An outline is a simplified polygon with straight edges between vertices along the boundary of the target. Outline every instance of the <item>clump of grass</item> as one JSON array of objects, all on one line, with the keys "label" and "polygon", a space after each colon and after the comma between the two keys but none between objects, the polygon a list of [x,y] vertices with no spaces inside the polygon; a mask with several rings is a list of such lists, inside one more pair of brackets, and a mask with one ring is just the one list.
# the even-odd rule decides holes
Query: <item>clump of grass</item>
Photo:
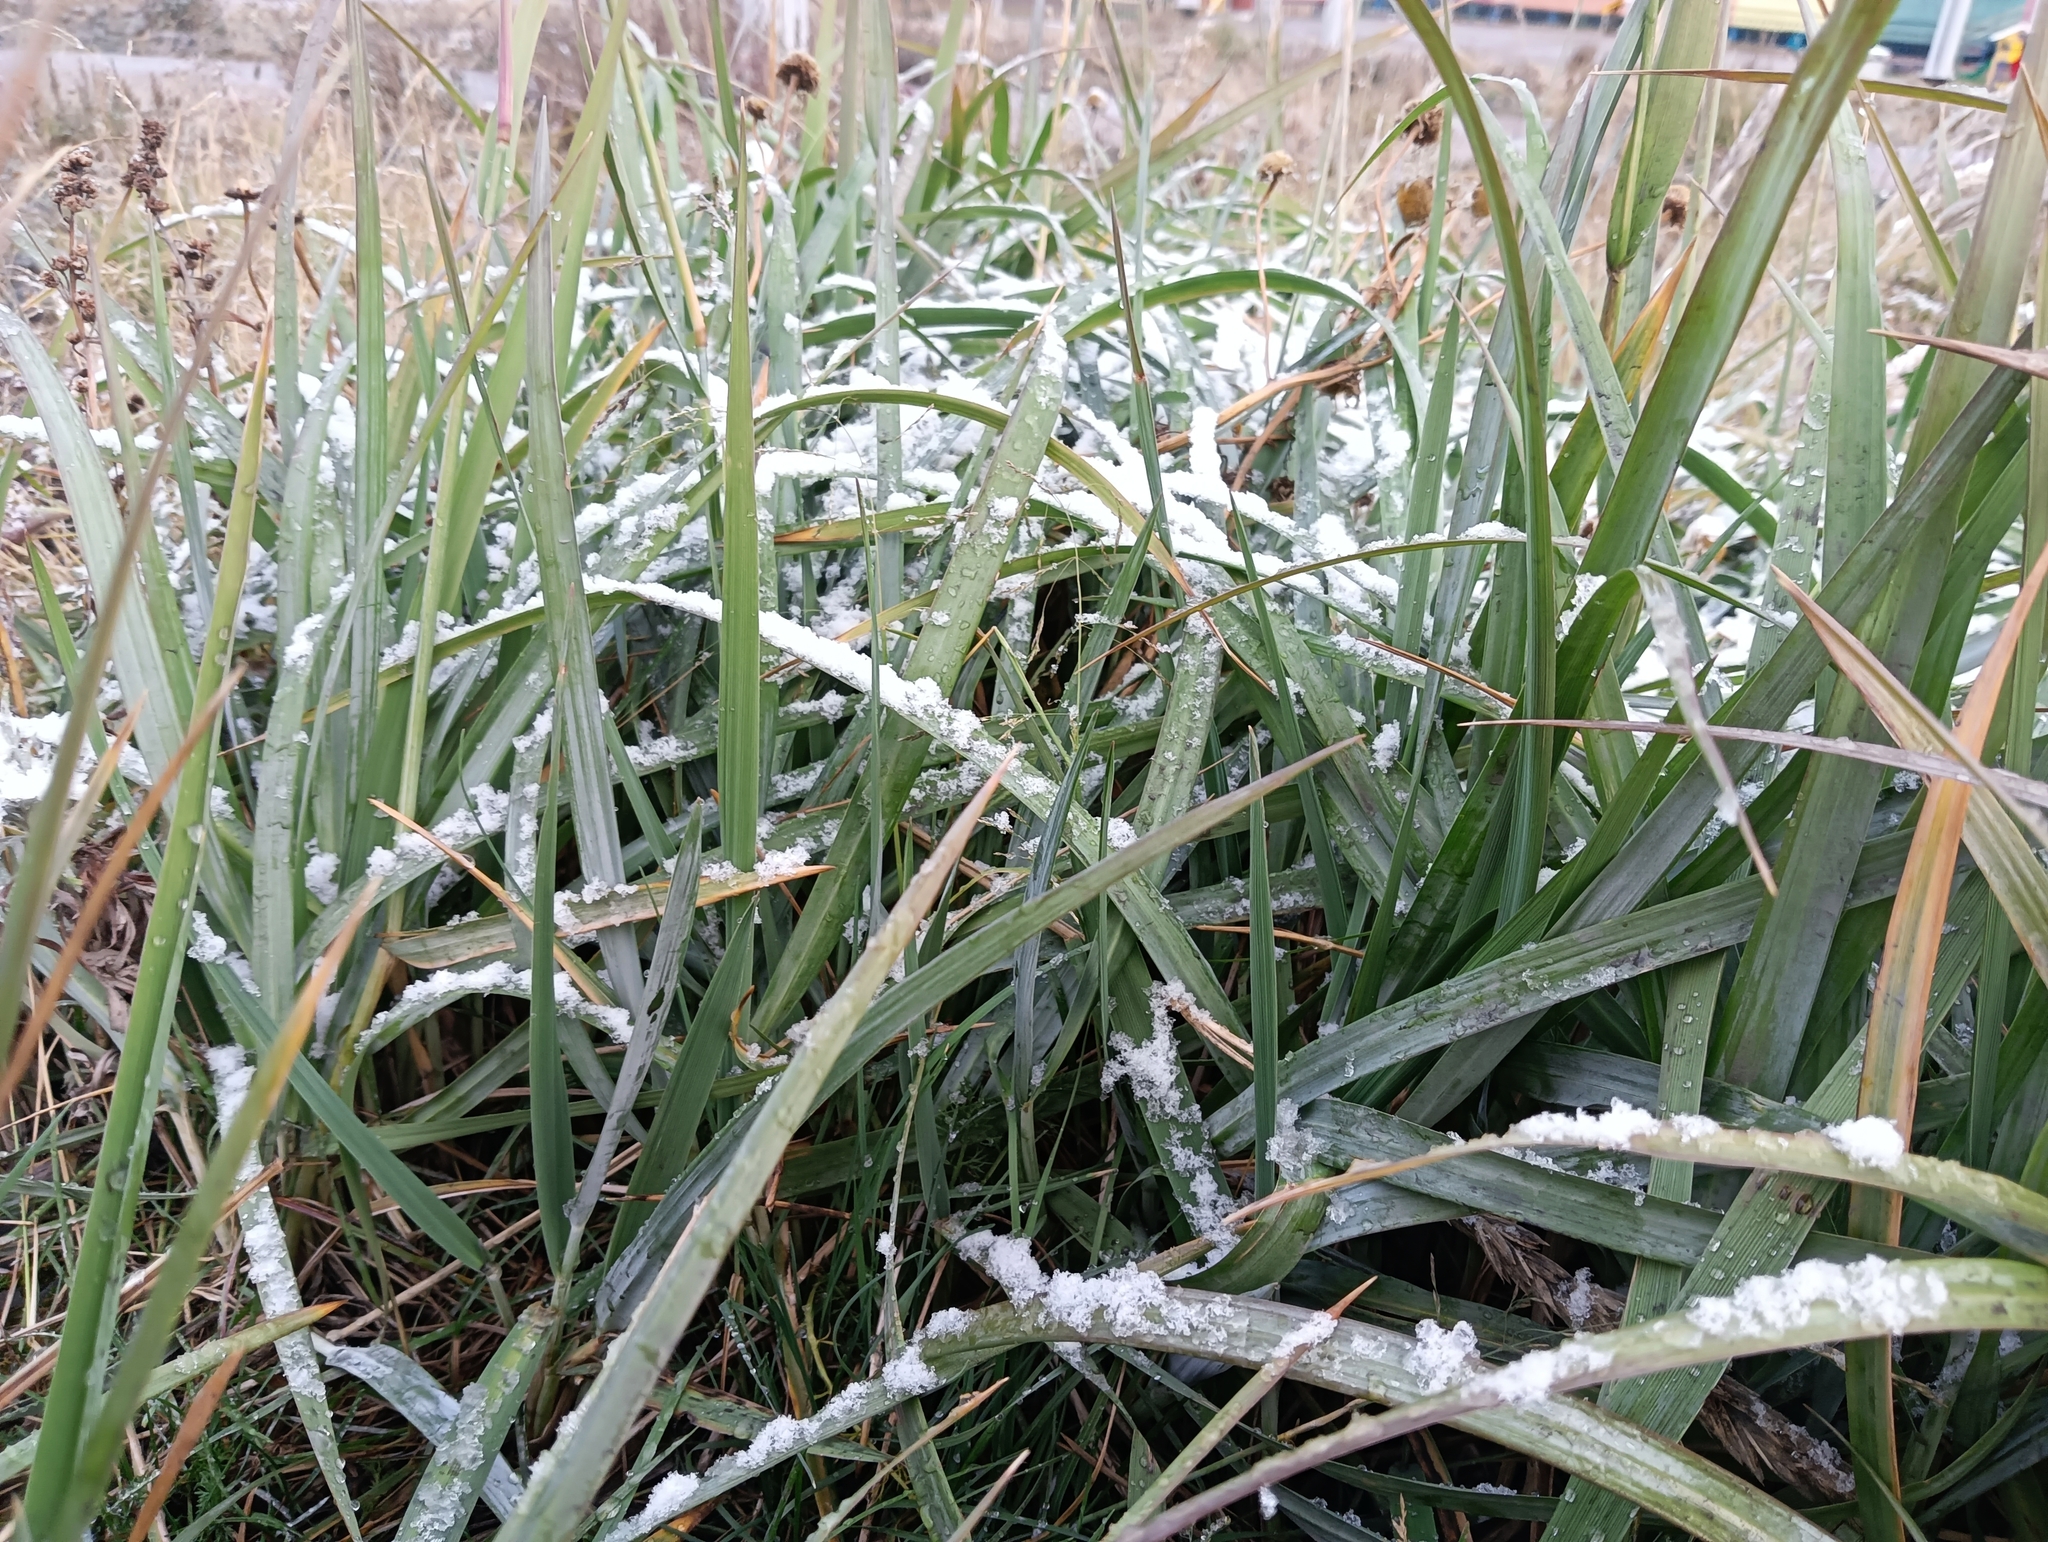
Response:
[{"label": "clump of grass", "polygon": [[[2045,789],[2032,773],[2042,654],[2041,357],[2013,327],[2041,259],[2030,222],[2047,166],[2035,98],[1858,81],[1883,17],[1843,7],[1783,80],[1728,77],[1710,13],[1625,10],[1567,103],[1468,69],[1427,6],[1399,1],[1437,82],[1298,133],[1326,60],[1230,101],[1156,78],[1202,34],[1149,13],[1074,6],[1003,67],[964,4],[923,19],[865,0],[825,8],[813,53],[770,49],[711,10],[591,10],[580,102],[528,90],[544,6],[511,7],[499,40],[502,113],[465,102],[423,42],[352,0],[314,16],[275,158],[204,215],[173,124],[53,156],[9,214],[20,287],[0,309],[5,356],[7,917],[0,935],[0,1200],[12,1219],[0,1443],[10,1536],[835,1537],[1481,1536],[1774,1538],[2040,1532],[2034,1380],[2048,1322]],[[1927,111],[1991,128],[1981,203],[1928,207],[1893,145]],[[381,115],[370,60],[398,45],[448,106]]]}]

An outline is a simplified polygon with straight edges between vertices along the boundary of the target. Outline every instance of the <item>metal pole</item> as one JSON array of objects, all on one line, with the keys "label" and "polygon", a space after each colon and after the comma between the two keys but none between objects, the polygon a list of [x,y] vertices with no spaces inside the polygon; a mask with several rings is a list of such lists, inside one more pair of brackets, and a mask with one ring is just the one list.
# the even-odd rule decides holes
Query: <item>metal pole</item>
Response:
[{"label": "metal pole", "polygon": [[1931,82],[1945,82],[1954,78],[1956,59],[1962,44],[1973,0],[1944,0],[1922,71],[1924,79]]}]

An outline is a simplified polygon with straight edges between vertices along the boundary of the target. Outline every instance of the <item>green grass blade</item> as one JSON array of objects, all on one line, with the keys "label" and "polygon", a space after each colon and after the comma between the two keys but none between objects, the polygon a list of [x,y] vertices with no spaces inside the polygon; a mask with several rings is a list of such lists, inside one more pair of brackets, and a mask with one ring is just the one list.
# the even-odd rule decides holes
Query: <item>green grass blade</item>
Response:
[{"label": "green grass blade", "polygon": [[[448,1438],[460,1405],[429,1372],[394,1346],[381,1344],[356,1346],[315,1337],[316,1348],[328,1364],[362,1381],[439,1448]],[[524,1488],[502,1456],[493,1454],[480,1496],[501,1520],[508,1519]]]},{"label": "green grass blade", "polygon": [[1800,59],[1793,88],[1786,92],[1763,147],[1747,173],[1680,320],[1641,416],[1656,432],[1636,435],[1617,474],[1584,564],[1587,571],[1612,574],[1647,556],[1651,533],[1679,459],[1743,321],[1797,192],[1890,14],[1889,0],[1853,0],[1837,8]]},{"label": "green grass blade", "polygon": [[[38,1535],[65,1542],[80,1536],[99,1503],[102,1486],[111,1470],[126,1427],[180,1317],[219,1218],[235,1188],[241,1161],[254,1145],[310,1032],[317,1003],[331,980],[341,947],[330,950],[295,1003],[292,1017],[256,1065],[243,1102],[215,1150],[184,1213],[149,1300],[65,1472],[67,1488],[53,1497],[53,1518]],[[46,1404],[45,1444],[31,1473],[31,1487],[57,1469],[50,1440],[61,1426],[52,1421]],[[239,592],[231,594],[224,581],[216,600],[226,598],[229,624],[238,608]],[[53,1396],[65,1384],[62,1351],[52,1386]],[[83,1320],[96,1328],[98,1311]],[[123,1061],[141,1063],[143,1056],[129,1055]],[[252,422],[261,423],[260,412],[251,414]],[[96,1178],[95,1199],[103,1187]],[[102,1170],[114,1165],[103,1157]],[[243,464],[253,469],[254,455]]]},{"label": "green grass blade", "polygon": [[556,800],[562,769],[558,760],[554,775],[549,777],[539,817],[527,966],[531,969],[528,1059],[537,1202],[541,1228],[558,1281],[572,1274],[575,1262],[567,1255],[570,1227],[567,1210],[575,1194],[575,1149],[570,1127],[567,1084],[557,1032],[555,970],[553,957],[557,819]]},{"label": "green grass blade", "polygon": [[396,1536],[403,1542],[443,1542],[463,1534],[532,1379],[541,1367],[546,1345],[556,1326],[556,1312],[546,1305],[530,1306],[502,1341],[476,1382],[465,1388],[458,1407],[414,1492]]},{"label": "green grass blade", "polygon": [[[68,1312],[43,1424],[46,1437],[31,1477],[26,1507],[40,1534],[56,1536],[60,1526],[76,1531],[84,1516],[72,1517],[78,1474],[87,1471],[86,1487],[97,1486],[100,1468],[79,1465],[94,1461],[93,1438],[82,1433],[101,1357],[102,1305],[124,1258],[142,1173],[140,1159],[154,1111],[155,1087],[168,1025],[168,1008],[177,988],[207,825],[207,779],[196,765],[180,778],[173,800],[151,914],[130,1006],[132,1030],[121,1057],[72,1287],[72,1309]],[[203,721],[210,723],[220,707],[253,524],[262,419],[260,390],[246,429],[243,456],[225,530],[215,596],[199,666]]]},{"label": "green grass blade", "polygon": [[814,1016],[787,1069],[782,1071],[736,1156],[665,1262],[648,1298],[582,1403],[577,1427],[545,1472],[537,1474],[503,1536],[509,1542],[562,1535],[580,1523],[603,1476],[604,1458],[634,1418],[662,1365],[695,1311],[788,1143],[876,992],[940,892],[1000,780],[1000,772],[982,787],[918,873],[833,998]]},{"label": "green grass blade", "polygon": [[[623,882],[625,874],[611,791],[611,764],[601,725],[609,714],[589,642],[592,630],[583,584],[583,564],[569,491],[554,325],[555,260],[550,217],[543,215],[527,271],[529,474],[524,509],[531,526],[555,674],[555,702],[560,768],[567,773],[579,863],[586,878],[610,885]],[[599,938],[614,989],[630,1009],[639,1009],[642,980],[637,952],[630,938],[608,931]],[[533,197],[544,210],[549,206],[550,169],[544,114],[532,174]]]}]

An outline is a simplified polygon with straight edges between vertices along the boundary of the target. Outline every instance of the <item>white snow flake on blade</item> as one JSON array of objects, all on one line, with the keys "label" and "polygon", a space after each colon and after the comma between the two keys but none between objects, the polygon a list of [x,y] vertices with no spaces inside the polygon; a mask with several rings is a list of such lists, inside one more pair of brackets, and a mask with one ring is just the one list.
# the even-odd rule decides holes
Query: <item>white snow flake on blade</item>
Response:
[{"label": "white snow flake on blade", "polygon": [[1121,1031],[1112,1034],[1101,1080],[1105,1093],[1126,1078],[1146,1117],[1157,1126],[1154,1133],[1171,1168],[1186,1181],[1188,1218],[1197,1230],[1226,1249],[1235,1244],[1236,1234],[1224,1221],[1233,1205],[1218,1183],[1201,1131],[1200,1112],[1184,1089],[1168,1007],[1198,1011],[1192,996],[1178,980],[1153,984],[1150,993],[1152,1032],[1141,1044]]},{"label": "white snow flake on blade", "polygon": [[[267,1317],[281,1317],[300,1310],[303,1303],[289,1249],[268,1184],[258,1184],[237,1208],[249,1276]],[[331,1413],[310,1334],[303,1329],[279,1339],[275,1348],[301,1416],[315,1438],[313,1446],[333,1490],[346,1494],[345,1480],[332,1458],[336,1448]],[[217,1121],[223,1134],[234,1121],[248,1094],[255,1070],[239,1045],[209,1046],[204,1053],[214,1084]],[[248,1185],[262,1169],[259,1140],[244,1153],[237,1168],[237,1185]]]},{"label": "white snow flake on blade", "polygon": [[[1052,1323],[1083,1336],[1103,1334],[1123,1339],[1146,1332],[1186,1333],[1196,1331],[1227,1311],[1214,1305],[1177,1297],[1159,1276],[1130,1265],[1090,1277],[1060,1270],[1048,1276],[1034,1259],[1028,1240],[984,1231],[963,1235],[955,1244],[956,1252],[985,1271],[1005,1292],[1015,1306],[1037,1310]],[[940,1327],[940,1313],[926,1325],[923,1341],[960,1332],[971,1319],[966,1313]]]},{"label": "white snow flake on blade", "polygon": [[1782,1275],[1746,1279],[1732,1296],[1703,1298],[1687,1309],[1688,1320],[1707,1333],[1722,1338],[1766,1337],[1802,1328],[1810,1319],[1814,1306],[1825,1303],[1841,1309],[1869,1331],[1896,1334],[1938,1311],[1948,1298],[1946,1286],[1938,1276],[1896,1265],[1875,1255],[1846,1266],[1822,1260],[1806,1260]]},{"label": "white snow flake on blade", "polygon": [[1408,1350],[1405,1358],[1407,1367],[1420,1381],[1425,1392],[1435,1393],[1470,1376],[1478,1361],[1475,1333],[1470,1322],[1460,1321],[1447,1330],[1432,1319],[1421,1319],[1415,1326],[1415,1345]]},{"label": "white snow flake on blade", "polygon": [[1828,1127],[1824,1132],[1829,1142],[1855,1166],[1887,1170],[1896,1167],[1906,1153],[1906,1142],[1890,1120],[1876,1116],[1868,1116]]},{"label": "white snow flake on blade", "polygon": [[1593,1116],[1582,1109],[1573,1114],[1545,1113],[1522,1120],[1507,1130],[1506,1137],[1511,1143],[1519,1139],[1541,1144],[1582,1146],[1606,1150],[1626,1150],[1632,1140],[1673,1132],[1683,1141],[1703,1139],[1718,1133],[1721,1128],[1714,1120],[1697,1115],[1680,1115],[1664,1121],[1617,1098],[1606,1113]]},{"label": "white snow flake on blade", "polygon": [[1587,1339],[1569,1340],[1554,1349],[1533,1351],[1510,1365],[1487,1373],[1473,1382],[1473,1390],[1484,1392],[1512,1405],[1522,1405],[1542,1400],[1561,1384],[1575,1385],[1606,1370],[1613,1362],[1613,1354]]},{"label": "white snow flake on blade", "polygon": [[[602,1542],[636,1542],[691,1507],[733,1487],[764,1469],[883,1413],[908,1398],[936,1390],[944,1380],[924,1362],[922,1345],[933,1336],[929,1324],[925,1333],[884,1365],[878,1377],[846,1386],[810,1417],[777,1416],[762,1426],[746,1447],[721,1457],[701,1474],[673,1473],[655,1486],[642,1510],[603,1535]],[[549,1454],[565,1444],[559,1438]]]}]

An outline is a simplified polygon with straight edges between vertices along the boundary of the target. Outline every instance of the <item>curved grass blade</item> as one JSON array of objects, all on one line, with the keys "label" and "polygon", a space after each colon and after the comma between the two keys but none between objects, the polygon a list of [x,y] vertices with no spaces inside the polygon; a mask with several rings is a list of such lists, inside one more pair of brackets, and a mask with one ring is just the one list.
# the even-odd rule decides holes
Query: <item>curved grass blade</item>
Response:
[{"label": "curved grass blade", "polygon": [[1706,260],[1640,416],[1657,430],[1633,436],[1583,563],[1586,571],[1612,574],[1643,560],[1680,456],[1746,315],[1798,190],[1890,14],[1890,0],[1850,0],[1837,8],[1803,55],[1766,138]]},{"label": "curved grass blade", "polygon": [[1733,1298],[1707,1298],[1678,1313],[1610,1333],[1580,1336],[1553,1350],[1538,1350],[1499,1370],[1448,1367],[1462,1384],[1383,1414],[1356,1417],[1349,1426],[1267,1460],[1136,1528],[1119,1542],[1163,1542],[1213,1511],[1336,1458],[1452,1417],[1523,1405],[1606,1380],[1837,1340],[1866,1340],[1909,1331],[1940,1332],[1996,1327],[2019,1321],[2048,1325],[2048,1275],[2031,1266],[1978,1260],[1903,1262],[1872,1258],[1854,1267],[1808,1264],[1784,1277],[1751,1280]]},{"label": "curved grass blade", "polygon": [[[287,1336],[314,1327],[342,1304],[336,1301],[305,1308],[286,1317],[260,1321],[233,1334],[217,1338],[164,1363],[150,1376],[143,1389],[143,1402],[151,1401],[213,1371],[231,1357],[244,1357]],[[0,1450],[0,1482],[11,1482],[31,1466],[40,1438],[40,1431],[32,1431]]]},{"label": "curved grass blade", "polygon": [[[94,1418],[63,1465],[69,1487],[56,1495],[54,1521],[37,1535],[58,1542],[75,1542],[96,1509],[127,1425],[175,1327],[219,1217],[236,1187],[235,1175],[244,1154],[252,1148],[312,1028],[316,1007],[331,981],[350,938],[347,933],[327,951],[295,1003],[291,1017],[258,1063],[243,1103],[217,1147],[184,1214],[141,1319],[131,1335]],[[31,1472],[31,1484],[60,1465],[50,1461],[48,1438],[55,1429],[46,1412],[43,1430],[47,1442]],[[63,1386],[67,1371],[61,1351],[52,1396]],[[355,910],[358,923],[374,891],[368,891]],[[237,595],[228,599],[230,618],[237,607]],[[103,1155],[101,1169],[114,1165]]]},{"label": "curved grass blade", "polygon": [[466,1532],[472,1508],[482,1493],[531,1380],[541,1367],[544,1349],[552,1334],[558,1314],[546,1304],[530,1306],[497,1348],[478,1380],[466,1387],[427,1468],[415,1490],[396,1534],[400,1542],[445,1542]]},{"label": "curved grass blade", "polygon": [[977,793],[920,869],[837,992],[816,1014],[729,1166],[676,1242],[646,1300],[583,1400],[578,1425],[544,1472],[536,1473],[518,1510],[501,1535],[505,1542],[525,1542],[568,1534],[586,1514],[613,1450],[637,1413],[668,1355],[690,1320],[795,1130],[808,1113],[861,1017],[940,892],[1009,765],[1007,759]]}]

